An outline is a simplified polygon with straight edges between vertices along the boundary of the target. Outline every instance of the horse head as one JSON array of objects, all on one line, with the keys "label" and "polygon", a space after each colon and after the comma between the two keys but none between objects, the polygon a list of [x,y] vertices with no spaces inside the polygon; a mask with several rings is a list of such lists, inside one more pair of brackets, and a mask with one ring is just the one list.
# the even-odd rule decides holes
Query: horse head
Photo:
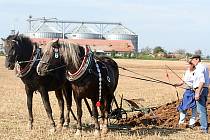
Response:
[{"label": "horse head", "polygon": [[3,44],[5,45],[3,45],[5,52],[6,59],[5,60],[5,67],[9,69],[9,70],[13,70],[15,66],[15,62],[17,61],[18,53],[19,50],[18,49],[19,45],[17,40],[18,38],[18,33],[14,35],[10,35],[5,39],[2,38],[2,39],[4,43]]},{"label": "horse head", "polygon": [[45,46],[42,47],[43,51],[43,55],[37,67],[37,73],[42,76],[48,75],[47,74],[51,71],[52,71],[62,68],[66,67],[65,66],[64,61],[62,56],[61,58],[62,45],[63,44],[59,42],[59,38],[58,40],[50,42]]}]

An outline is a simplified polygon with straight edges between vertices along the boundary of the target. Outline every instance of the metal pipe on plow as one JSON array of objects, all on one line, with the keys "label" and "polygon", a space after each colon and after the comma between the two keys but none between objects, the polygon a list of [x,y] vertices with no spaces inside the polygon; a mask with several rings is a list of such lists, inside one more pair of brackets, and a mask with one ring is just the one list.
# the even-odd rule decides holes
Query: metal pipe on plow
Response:
[{"label": "metal pipe on plow", "polygon": [[187,84],[180,76],[167,65],[164,65],[172,72],[183,82],[185,83],[183,84],[185,84],[190,87],[191,86]]},{"label": "metal pipe on plow", "polygon": [[[169,75],[167,69],[166,70],[166,75],[168,79],[169,83],[171,83],[170,80]],[[175,88],[178,101],[179,101],[179,96],[176,86],[173,87]],[[166,64],[165,66],[167,66]],[[168,68],[169,68],[169,67],[168,66]],[[182,81],[183,81],[183,80],[182,79]]]}]

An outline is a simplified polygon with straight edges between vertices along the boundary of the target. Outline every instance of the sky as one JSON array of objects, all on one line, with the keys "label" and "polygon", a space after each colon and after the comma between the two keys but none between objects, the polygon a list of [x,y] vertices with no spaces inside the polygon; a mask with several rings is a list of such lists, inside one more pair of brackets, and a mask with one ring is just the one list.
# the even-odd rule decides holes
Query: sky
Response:
[{"label": "sky", "polygon": [[96,21],[119,22],[136,33],[139,37],[139,49],[147,47],[153,48],[159,45],[169,52],[172,52],[180,49],[184,49],[188,52],[193,53],[197,50],[200,49],[205,56],[210,55],[210,0],[0,0],[0,15],[1,19],[0,26],[0,37],[6,38],[10,34],[10,30],[13,29],[17,30],[21,33],[27,32],[28,24],[27,20],[30,14],[35,18],[44,17],[55,17],[63,20],[86,21]]}]

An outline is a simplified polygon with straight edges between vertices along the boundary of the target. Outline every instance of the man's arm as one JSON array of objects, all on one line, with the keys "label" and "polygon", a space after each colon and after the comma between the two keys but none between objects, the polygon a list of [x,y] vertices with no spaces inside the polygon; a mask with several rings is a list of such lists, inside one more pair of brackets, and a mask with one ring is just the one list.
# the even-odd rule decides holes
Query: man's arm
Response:
[{"label": "man's arm", "polygon": [[200,96],[202,92],[203,88],[205,84],[205,81],[204,72],[202,69],[202,72],[201,70],[199,74],[197,74],[199,83],[198,87],[195,91],[195,100],[199,100],[200,98]]},{"label": "man's arm", "polygon": [[199,86],[195,91],[195,100],[199,100],[200,98],[200,96],[201,94],[205,83],[204,82],[200,82],[199,85]]}]

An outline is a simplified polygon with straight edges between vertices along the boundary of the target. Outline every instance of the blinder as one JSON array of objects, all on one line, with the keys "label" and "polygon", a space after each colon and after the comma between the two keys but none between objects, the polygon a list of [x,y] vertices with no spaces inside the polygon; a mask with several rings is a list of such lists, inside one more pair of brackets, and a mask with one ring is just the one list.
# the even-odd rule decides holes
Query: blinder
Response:
[{"label": "blinder", "polygon": [[56,46],[56,48],[53,47],[54,56],[57,60],[60,56],[59,54],[59,50]]},{"label": "blinder", "polygon": [[14,40],[11,40],[14,44],[15,45],[11,44],[11,47],[13,47],[15,51],[14,51],[12,55],[15,56],[15,61],[18,61],[19,57],[20,54],[21,56],[20,52],[21,54],[20,49],[16,49],[19,47],[19,42],[18,41],[13,39]]},{"label": "blinder", "polygon": [[60,54],[59,49],[60,48],[59,44],[55,44],[57,45],[52,45],[54,57],[55,59],[59,59],[60,58]]}]

